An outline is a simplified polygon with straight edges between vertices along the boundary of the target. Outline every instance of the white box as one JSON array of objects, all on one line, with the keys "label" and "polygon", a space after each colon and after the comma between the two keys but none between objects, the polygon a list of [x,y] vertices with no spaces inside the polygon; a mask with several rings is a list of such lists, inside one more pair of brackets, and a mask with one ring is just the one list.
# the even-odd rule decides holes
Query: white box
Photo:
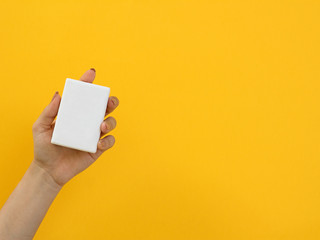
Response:
[{"label": "white box", "polygon": [[107,106],[108,99],[110,92],[110,88],[68,78],[67,77],[65,84],[63,93],[51,141],[51,143],[62,146],[88,152],[93,153],[97,152],[97,145],[100,138],[100,126],[104,119]]}]

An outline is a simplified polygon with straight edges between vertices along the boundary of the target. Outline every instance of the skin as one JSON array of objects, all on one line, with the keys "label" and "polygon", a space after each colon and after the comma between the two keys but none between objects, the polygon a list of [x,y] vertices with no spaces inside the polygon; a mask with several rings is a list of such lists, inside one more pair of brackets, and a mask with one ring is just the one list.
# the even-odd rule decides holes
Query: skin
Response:
[{"label": "skin", "polygon": [[[60,105],[61,97],[57,91],[51,101],[43,111],[32,127],[34,146],[34,158],[25,174],[0,211],[0,239],[16,240],[21,239],[25,240],[33,238],[38,228],[51,204],[63,186],[71,179],[94,163],[105,151],[113,146],[115,142],[115,138],[111,135],[106,135],[116,127],[116,120],[112,117],[107,117],[102,123],[100,127],[101,131],[101,138],[98,143],[98,149],[96,153],[90,153],[51,144],[51,139],[54,127],[55,119]],[[94,80],[96,73],[94,69],[90,69],[83,74],[80,80],[91,84]],[[113,96],[109,98],[106,116],[112,112],[119,104],[119,100]]]}]

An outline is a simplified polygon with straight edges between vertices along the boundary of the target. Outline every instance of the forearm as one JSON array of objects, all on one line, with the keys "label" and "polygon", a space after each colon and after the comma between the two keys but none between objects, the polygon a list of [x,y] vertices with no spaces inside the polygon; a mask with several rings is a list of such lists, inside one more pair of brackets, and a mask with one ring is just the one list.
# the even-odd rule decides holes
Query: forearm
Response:
[{"label": "forearm", "polygon": [[30,166],[21,180],[4,205],[0,212],[0,239],[5,239],[9,240],[14,239],[32,239],[51,204],[62,187],[55,183],[51,176],[46,171],[39,167],[36,163],[32,162]]}]

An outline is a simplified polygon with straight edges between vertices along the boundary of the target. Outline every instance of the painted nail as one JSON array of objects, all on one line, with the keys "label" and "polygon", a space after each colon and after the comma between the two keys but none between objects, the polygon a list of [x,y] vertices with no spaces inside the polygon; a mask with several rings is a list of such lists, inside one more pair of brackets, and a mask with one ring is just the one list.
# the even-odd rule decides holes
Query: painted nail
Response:
[{"label": "painted nail", "polygon": [[90,68],[90,70],[91,70],[95,72],[97,71],[94,69],[94,68]]},{"label": "painted nail", "polygon": [[57,90],[52,98],[51,102],[54,100],[58,93],[58,92]]}]

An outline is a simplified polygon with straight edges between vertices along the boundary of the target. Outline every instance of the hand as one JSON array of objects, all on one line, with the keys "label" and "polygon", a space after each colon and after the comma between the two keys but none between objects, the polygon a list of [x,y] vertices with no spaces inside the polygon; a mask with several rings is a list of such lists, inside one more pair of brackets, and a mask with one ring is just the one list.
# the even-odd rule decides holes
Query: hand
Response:
[{"label": "hand", "polygon": [[[51,139],[54,127],[54,120],[58,112],[61,98],[58,92],[56,92],[52,100],[44,110],[34,124],[32,129],[33,133],[34,147],[34,162],[43,169],[53,178],[54,182],[60,186],[62,186],[73,177],[87,168],[106,150],[112,147],[115,141],[114,137],[110,135],[103,137],[103,135],[108,133],[116,127],[116,121],[113,117],[109,117],[104,120],[100,127],[101,131],[101,138],[98,143],[98,149],[96,153],[90,153],[72,149],[52,144],[51,143]],[[84,73],[80,80],[86,82],[92,83],[96,74],[94,69],[90,69]],[[106,115],[107,115],[113,111],[119,104],[119,100],[115,97],[109,97]]]}]

